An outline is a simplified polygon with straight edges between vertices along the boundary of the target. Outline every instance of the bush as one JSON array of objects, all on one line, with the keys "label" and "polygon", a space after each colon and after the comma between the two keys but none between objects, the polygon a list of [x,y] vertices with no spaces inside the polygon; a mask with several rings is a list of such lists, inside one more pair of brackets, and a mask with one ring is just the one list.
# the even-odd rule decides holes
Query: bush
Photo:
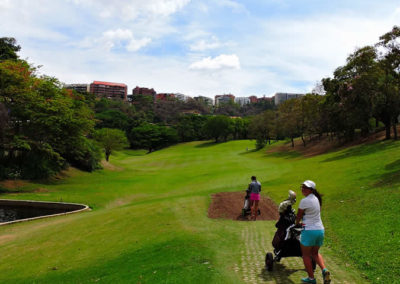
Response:
[{"label": "bush", "polygon": [[97,169],[101,168],[100,162],[101,160],[101,150],[94,141],[89,139],[85,137],[79,137],[76,142],[71,148],[68,152],[65,157],[70,164],[75,167],[83,170],[91,172]]}]

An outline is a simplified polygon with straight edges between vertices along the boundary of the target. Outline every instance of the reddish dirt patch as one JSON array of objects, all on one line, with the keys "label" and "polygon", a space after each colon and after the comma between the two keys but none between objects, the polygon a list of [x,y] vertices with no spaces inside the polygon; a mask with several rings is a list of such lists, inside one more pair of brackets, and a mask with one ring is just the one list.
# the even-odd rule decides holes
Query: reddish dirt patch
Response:
[{"label": "reddish dirt patch", "polygon": [[[236,220],[246,221],[250,220],[250,216],[242,217],[241,214],[244,202],[245,192],[223,192],[221,193],[213,194],[211,204],[208,210],[208,217],[210,218],[219,219],[217,218]],[[257,220],[278,220],[279,217],[277,205],[270,199],[262,195],[259,206],[261,213],[257,218]]]},{"label": "reddish dirt patch", "polygon": [[[294,146],[293,148],[290,142],[278,147],[273,147],[267,151],[267,153],[286,152],[296,152],[300,153],[305,157],[310,157],[326,153],[330,151],[338,150],[357,145],[371,143],[385,139],[385,131],[380,131],[369,135],[370,136],[365,137],[360,137],[351,142],[344,143],[337,140],[337,138],[331,138],[324,135],[320,138],[314,137],[310,140],[308,136],[306,139],[306,146],[304,147],[302,140],[298,138],[294,140]],[[400,125],[397,130],[400,132]]]},{"label": "reddish dirt patch", "polygon": [[15,189],[23,186],[27,184],[26,182],[19,180],[5,180],[0,182],[0,187],[2,187],[6,189]]}]

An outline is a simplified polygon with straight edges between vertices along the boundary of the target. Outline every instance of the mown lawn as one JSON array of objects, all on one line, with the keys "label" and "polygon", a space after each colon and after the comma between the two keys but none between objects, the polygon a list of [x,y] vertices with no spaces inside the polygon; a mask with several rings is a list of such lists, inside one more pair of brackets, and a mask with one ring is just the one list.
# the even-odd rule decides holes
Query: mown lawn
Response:
[{"label": "mown lawn", "polygon": [[[199,142],[182,144],[147,155],[140,151],[124,151],[110,157],[113,167],[90,174],[72,170],[67,178],[51,182],[31,183],[23,187],[26,193],[2,194],[2,198],[46,200],[86,203],[94,210],[88,212],[0,227],[0,283],[11,283],[243,283],[243,277],[233,269],[241,260],[240,252],[243,247],[243,231],[250,227],[271,238],[274,231],[273,222],[239,222],[206,218],[211,193],[227,191],[239,191],[245,188],[251,175],[256,175],[263,184],[263,193],[273,198],[277,203],[286,198],[288,188],[300,193],[299,186],[304,179],[313,179],[324,196],[323,217],[327,232],[327,243],[323,251],[336,270],[337,279],[351,283],[365,283],[364,275],[373,283],[396,283],[399,278],[400,223],[397,218],[398,213],[400,174],[400,144],[390,141],[355,147],[310,158],[304,158],[298,153],[267,153],[263,151],[245,151],[254,147],[254,141],[234,141],[218,144]],[[305,271],[297,271],[284,279],[296,284]],[[40,192],[28,192],[40,188]]]}]

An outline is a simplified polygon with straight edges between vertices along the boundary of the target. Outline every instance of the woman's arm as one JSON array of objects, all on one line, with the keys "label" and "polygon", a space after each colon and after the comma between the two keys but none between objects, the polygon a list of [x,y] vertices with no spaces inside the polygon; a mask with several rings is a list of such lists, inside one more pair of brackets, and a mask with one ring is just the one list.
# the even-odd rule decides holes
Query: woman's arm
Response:
[{"label": "woman's arm", "polygon": [[300,223],[300,219],[301,221],[304,215],[304,209],[298,209],[298,211],[296,219],[296,225],[299,225]]}]

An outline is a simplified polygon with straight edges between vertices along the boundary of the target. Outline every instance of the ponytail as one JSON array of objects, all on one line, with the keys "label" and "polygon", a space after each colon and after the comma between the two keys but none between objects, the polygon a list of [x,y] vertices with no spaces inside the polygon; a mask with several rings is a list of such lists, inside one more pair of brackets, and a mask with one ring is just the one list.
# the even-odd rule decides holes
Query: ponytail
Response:
[{"label": "ponytail", "polygon": [[316,196],[319,201],[320,206],[322,207],[322,196],[316,189],[312,189],[312,193]]}]

